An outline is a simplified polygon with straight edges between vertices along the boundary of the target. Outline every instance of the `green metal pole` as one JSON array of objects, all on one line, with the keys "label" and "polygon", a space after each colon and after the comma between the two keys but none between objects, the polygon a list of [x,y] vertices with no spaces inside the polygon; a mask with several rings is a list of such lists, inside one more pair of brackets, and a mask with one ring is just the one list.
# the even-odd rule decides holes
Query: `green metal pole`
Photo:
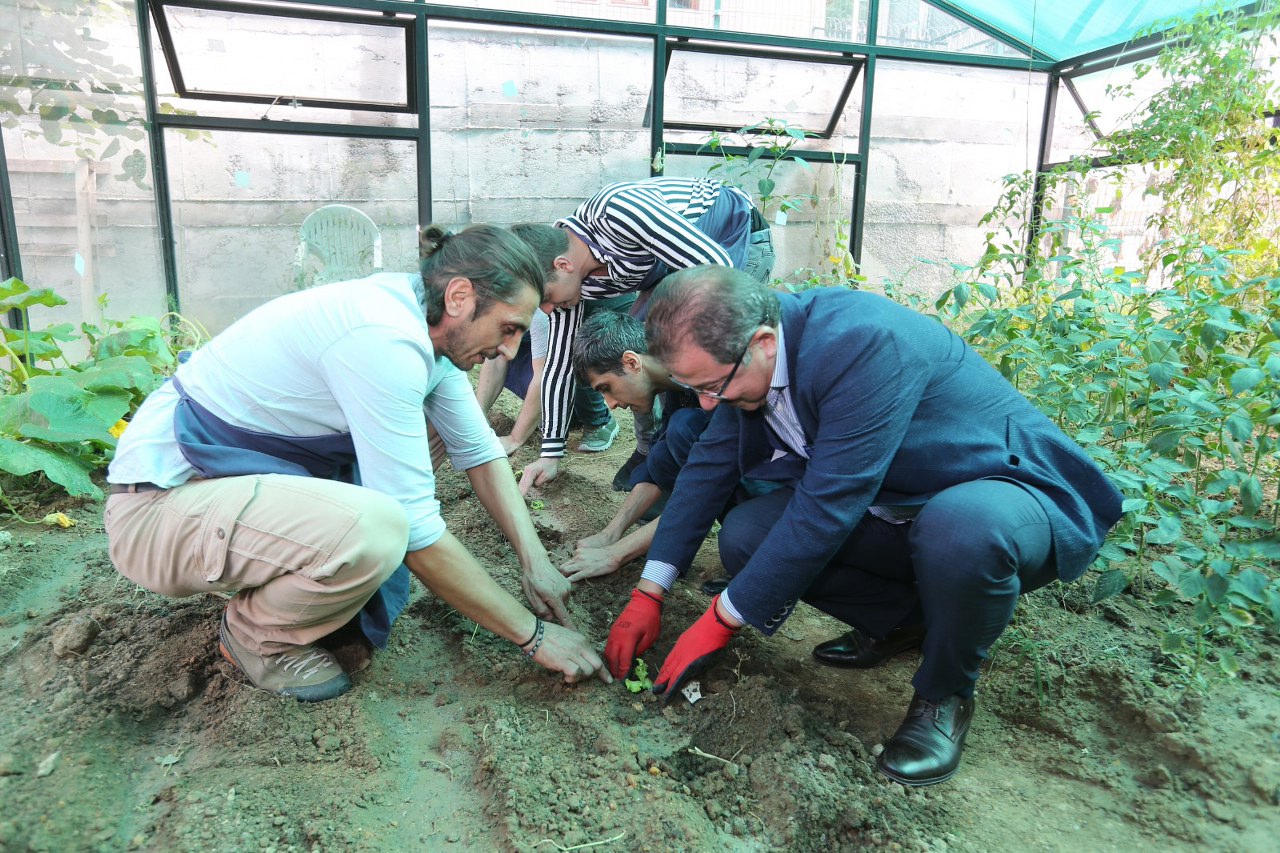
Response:
[{"label": "green metal pole", "polygon": [[[859,160],[856,164],[855,188],[851,217],[851,253],[855,264],[860,270],[862,263],[865,223],[865,217],[873,101],[877,60],[876,54],[872,52],[867,55],[863,76],[863,89],[862,112],[858,142]],[[880,0],[869,0],[867,42],[874,45],[877,35]]]},{"label": "green metal pole", "polygon": [[138,0],[136,10],[148,132],[156,208],[161,240],[161,250],[169,311],[180,311],[177,270],[176,245],[168,180],[167,160],[163,128],[157,122],[158,106],[151,47],[148,0]]},{"label": "green metal pole", "polygon": [[655,31],[652,37],[653,43],[653,61],[651,93],[650,126],[650,156],[649,169],[651,176],[659,176],[665,171],[665,140],[664,131],[665,85],[667,48],[665,32],[667,25],[667,0],[658,0],[656,11]]},{"label": "green metal pole", "polygon": [[1032,208],[1029,212],[1025,252],[1028,265],[1037,253],[1037,243],[1043,227],[1043,208],[1045,200],[1045,184],[1046,164],[1052,155],[1053,133],[1056,117],[1057,95],[1060,75],[1056,72],[1051,72],[1049,76],[1041,125],[1036,167],[1033,181]]},{"label": "green metal pole", "polygon": [[[12,192],[2,134],[0,134],[0,206],[4,215],[0,218],[0,236],[3,240],[0,244],[0,277],[6,279],[10,277],[22,278],[21,260]],[[22,312],[17,309],[11,309],[8,314],[10,328],[19,329],[23,327]]]},{"label": "green metal pole", "polygon": [[416,55],[412,57],[416,84],[415,101],[417,115],[418,133],[416,141],[418,223],[421,228],[431,223],[433,218],[430,101],[429,85],[430,75],[428,41],[429,30],[426,13],[418,12],[413,29]]}]

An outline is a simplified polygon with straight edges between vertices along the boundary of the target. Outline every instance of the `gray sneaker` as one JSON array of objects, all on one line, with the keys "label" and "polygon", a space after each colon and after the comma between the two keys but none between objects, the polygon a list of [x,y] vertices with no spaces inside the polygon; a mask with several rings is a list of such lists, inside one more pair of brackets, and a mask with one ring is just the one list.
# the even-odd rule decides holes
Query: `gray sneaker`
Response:
[{"label": "gray sneaker", "polygon": [[352,688],[352,681],[331,653],[312,646],[297,646],[288,651],[266,656],[251,652],[237,640],[229,629],[224,611],[221,624],[219,649],[222,655],[242,671],[253,686],[266,691],[308,702],[317,702],[335,698]]},{"label": "gray sneaker", "polygon": [[603,425],[588,429],[584,429],[581,443],[578,447],[579,452],[602,452],[610,448],[619,431],[619,424],[611,416],[609,421]]}]

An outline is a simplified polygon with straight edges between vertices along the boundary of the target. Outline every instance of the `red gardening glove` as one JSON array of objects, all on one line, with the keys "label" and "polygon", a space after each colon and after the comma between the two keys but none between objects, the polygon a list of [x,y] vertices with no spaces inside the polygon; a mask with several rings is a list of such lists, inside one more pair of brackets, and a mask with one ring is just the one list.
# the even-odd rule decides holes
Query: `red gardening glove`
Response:
[{"label": "red gardening glove", "polygon": [[620,679],[626,675],[636,658],[649,649],[659,635],[663,600],[661,596],[634,589],[631,594],[631,600],[613,624],[605,648],[605,659],[612,674]]},{"label": "red gardening glove", "polygon": [[721,619],[717,612],[720,595],[716,595],[707,611],[688,629],[682,634],[664,662],[653,687],[653,692],[661,694],[667,702],[686,679],[697,672],[713,654],[726,647],[738,629],[730,626]]}]

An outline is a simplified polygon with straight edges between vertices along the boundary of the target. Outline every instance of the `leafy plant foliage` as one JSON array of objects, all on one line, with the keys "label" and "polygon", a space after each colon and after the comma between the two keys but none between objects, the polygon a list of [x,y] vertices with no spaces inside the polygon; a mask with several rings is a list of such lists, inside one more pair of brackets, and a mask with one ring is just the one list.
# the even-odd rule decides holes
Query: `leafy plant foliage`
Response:
[{"label": "leafy plant foliage", "polygon": [[[730,135],[713,131],[700,149],[719,155],[720,159],[707,169],[709,174],[748,193],[755,199],[766,220],[778,225],[785,224],[789,214],[811,207],[816,211],[820,225],[816,237],[820,259],[818,267],[797,270],[781,281],[792,292],[814,287],[840,284],[865,279],[858,272],[851,253],[849,203],[842,190],[843,182],[840,172],[844,166],[842,157],[832,154],[832,164],[836,170],[832,184],[824,191],[808,162],[792,150],[812,134],[781,119],[767,117]],[[783,192],[779,186],[793,166],[810,174],[812,192]],[[732,137],[738,137],[747,153],[736,153]]]},{"label": "leafy plant foliage", "polygon": [[[67,302],[48,289],[34,290],[14,277],[0,285],[0,311],[20,310],[24,320],[22,329],[4,328],[0,349],[0,380],[4,392],[0,399],[0,470],[24,479],[40,473],[72,495],[101,496],[101,491],[88,477],[91,471],[107,462],[116,444],[118,426],[176,365],[174,337],[163,327],[163,318],[133,318],[125,322],[106,322],[103,327],[83,322],[78,329],[67,322],[31,331],[28,309],[36,305],[58,307]],[[88,358],[74,361],[68,351],[75,347],[88,350]]]},{"label": "leafy plant foliage", "polygon": [[[982,221],[989,227],[985,252],[933,306],[1007,377],[1098,460],[1125,494],[1125,516],[1102,551],[1094,592],[1095,602],[1150,581],[1143,564],[1163,582],[1152,598],[1158,605],[1190,605],[1191,625],[1171,623],[1161,649],[1188,684],[1203,684],[1208,661],[1230,676],[1240,670],[1237,654],[1260,627],[1280,624],[1280,540],[1275,533],[1280,455],[1280,248],[1274,241],[1280,230],[1280,152],[1263,116],[1277,101],[1273,78],[1255,65],[1260,44],[1276,31],[1277,11],[1249,21],[1205,12],[1183,26],[1170,46],[1138,74],[1163,74],[1168,85],[1105,142],[1113,156],[1101,165],[1082,159],[1042,177],[1043,195],[1036,196],[1033,175],[1009,176],[999,205]],[[1086,202],[1099,183],[1114,182],[1116,203],[1124,201],[1126,173],[1107,164],[1150,163],[1145,194],[1159,199],[1159,209],[1148,218],[1139,268],[1127,269],[1115,263],[1121,240],[1107,226],[1112,207]],[[1035,244],[1025,243],[1029,213],[1038,206],[1042,226]]]}]

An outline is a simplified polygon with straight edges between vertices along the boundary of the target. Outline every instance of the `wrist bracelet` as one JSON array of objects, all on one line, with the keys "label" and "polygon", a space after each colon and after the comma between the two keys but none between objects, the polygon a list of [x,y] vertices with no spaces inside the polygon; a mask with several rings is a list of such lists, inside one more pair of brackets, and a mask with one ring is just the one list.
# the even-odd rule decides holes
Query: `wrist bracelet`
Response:
[{"label": "wrist bracelet", "polygon": [[524,656],[531,659],[537,653],[543,641],[545,634],[545,624],[539,618],[534,637],[531,641],[533,644],[528,650],[523,652]]},{"label": "wrist bracelet", "polygon": [[535,627],[533,632],[527,640],[518,644],[522,649],[534,641],[542,627],[542,620],[538,617],[535,616]]}]

